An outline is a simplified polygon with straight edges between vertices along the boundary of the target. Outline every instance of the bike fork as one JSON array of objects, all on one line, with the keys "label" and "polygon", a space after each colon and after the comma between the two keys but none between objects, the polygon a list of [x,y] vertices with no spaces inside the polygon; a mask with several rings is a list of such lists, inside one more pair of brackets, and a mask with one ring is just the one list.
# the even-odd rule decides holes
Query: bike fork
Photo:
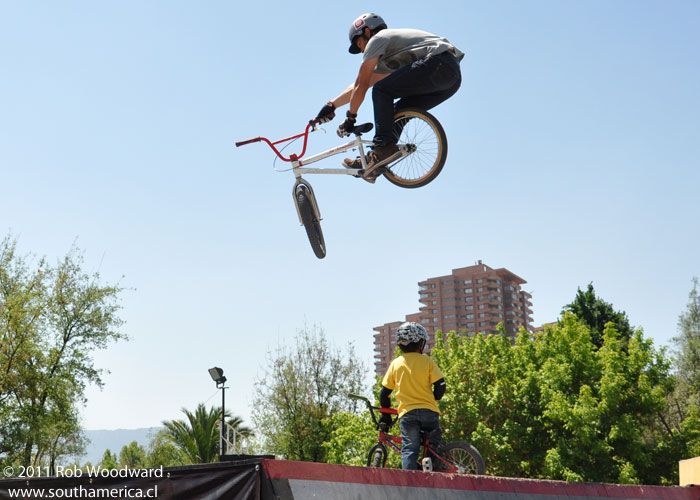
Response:
[{"label": "bike fork", "polygon": [[303,178],[299,177],[295,183],[292,194],[297,213],[300,222],[303,226],[303,222],[299,208],[298,199],[297,195],[298,191],[302,186],[306,188],[307,194],[307,198],[311,201],[311,205],[318,221],[322,220],[316,199],[313,189],[309,183]]}]

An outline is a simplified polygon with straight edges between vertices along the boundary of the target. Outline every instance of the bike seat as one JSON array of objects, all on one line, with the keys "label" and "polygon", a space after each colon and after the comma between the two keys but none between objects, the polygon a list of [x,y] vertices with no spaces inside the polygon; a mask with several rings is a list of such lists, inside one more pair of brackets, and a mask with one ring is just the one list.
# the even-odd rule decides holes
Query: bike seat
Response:
[{"label": "bike seat", "polygon": [[373,124],[371,123],[365,123],[355,126],[353,129],[353,133],[356,134],[360,134],[368,132],[373,129]]},{"label": "bike seat", "polygon": [[429,442],[434,443],[437,438],[441,437],[442,431],[441,427],[428,432],[421,430],[420,433],[420,441],[422,442],[426,440],[426,438]]}]

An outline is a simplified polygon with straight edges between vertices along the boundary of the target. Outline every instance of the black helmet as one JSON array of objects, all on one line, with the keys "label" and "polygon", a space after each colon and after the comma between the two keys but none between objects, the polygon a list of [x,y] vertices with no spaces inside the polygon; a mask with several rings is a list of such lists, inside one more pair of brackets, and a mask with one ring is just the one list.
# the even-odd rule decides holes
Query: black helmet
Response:
[{"label": "black helmet", "polygon": [[350,44],[349,53],[356,54],[361,52],[355,42],[355,38],[360,35],[361,35],[365,27],[373,30],[382,25],[386,25],[386,24],[382,17],[373,13],[368,13],[360,16],[354,21],[350,28],[349,35]]}]

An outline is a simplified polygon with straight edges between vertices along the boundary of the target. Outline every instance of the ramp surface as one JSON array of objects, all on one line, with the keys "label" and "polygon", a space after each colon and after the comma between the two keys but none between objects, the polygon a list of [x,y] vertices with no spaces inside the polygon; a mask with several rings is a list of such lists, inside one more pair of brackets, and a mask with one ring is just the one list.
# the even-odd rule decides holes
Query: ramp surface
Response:
[{"label": "ramp surface", "polygon": [[520,479],[485,476],[457,475],[334,465],[276,460],[263,460],[263,471],[266,478],[263,482],[262,499],[267,500],[344,500],[348,499],[379,500],[585,500],[603,499],[640,500],[700,500],[700,490],[699,486],[679,487],[642,486]]}]

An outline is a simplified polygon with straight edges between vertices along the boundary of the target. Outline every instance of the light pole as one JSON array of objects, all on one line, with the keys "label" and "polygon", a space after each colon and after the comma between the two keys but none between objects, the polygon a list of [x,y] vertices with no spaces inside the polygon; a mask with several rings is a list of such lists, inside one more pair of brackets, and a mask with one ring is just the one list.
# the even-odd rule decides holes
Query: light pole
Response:
[{"label": "light pole", "polygon": [[211,377],[215,382],[217,388],[222,390],[221,424],[220,429],[220,457],[224,455],[225,448],[224,439],[225,415],[225,389],[224,385],[226,381],[226,378],[223,374],[223,370],[218,367],[213,367],[208,370]]}]

